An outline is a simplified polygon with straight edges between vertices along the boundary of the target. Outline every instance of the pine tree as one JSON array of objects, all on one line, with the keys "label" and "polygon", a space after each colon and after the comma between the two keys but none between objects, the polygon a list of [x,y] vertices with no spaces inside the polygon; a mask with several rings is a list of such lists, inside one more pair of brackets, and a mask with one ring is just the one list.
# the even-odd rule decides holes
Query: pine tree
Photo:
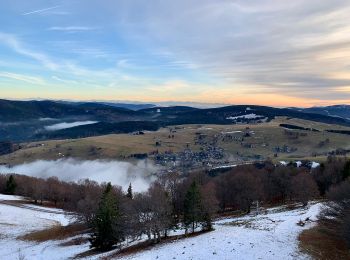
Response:
[{"label": "pine tree", "polygon": [[196,182],[194,181],[193,181],[190,187],[185,196],[184,207],[184,223],[186,227],[186,230],[190,225],[193,233],[198,222],[200,222],[203,220],[202,211],[201,200],[201,196],[199,188]]},{"label": "pine tree", "polygon": [[119,243],[123,240],[123,234],[121,228],[121,216],[119,211],[118,202],[113,192],[111,183],[108,183],[106,188],[101,199],[96,215],[92,222],[93,233],[90,239],[91,248],[95,248],[99,250],[108,250]]},{"label": "pine tree", "polygon": [[346,178],[350,177],[350,160],[346,162],[343,170],[343,180],[348,179]]},{"label": "pine tree", "polygon": [[13,195],[15,192],[17,185],[13,176],[14,175],[10,175],[10,176],[7,181],[6,183],[5,192],[10,195]]},{"label": "pine tree", "polygon": [[131,183],[130,183],[128,188],[126,197],[130,199],[133,199],[133,194],[132,187]]},{"label": "pine tree", "polygon": [[206,212],[203,217],[203,230],[207,230],[208,231],[213,230],[212,222],[212,218],[210,213],[208,212]]}]

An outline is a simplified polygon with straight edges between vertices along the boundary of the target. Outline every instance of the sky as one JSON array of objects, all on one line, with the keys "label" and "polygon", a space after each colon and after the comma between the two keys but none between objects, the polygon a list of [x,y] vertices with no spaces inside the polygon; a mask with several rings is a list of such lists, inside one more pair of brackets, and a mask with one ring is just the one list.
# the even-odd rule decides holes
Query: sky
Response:
[{"label": "sky", "polygon": [[301,107],[350,103],[350,0],[340,0],[177,0],[2,0],[0,4],[0,98],[15,99],[51,99],[162,102],[168,101],[231,104],[252,104],[276,106],[297,106]]}]

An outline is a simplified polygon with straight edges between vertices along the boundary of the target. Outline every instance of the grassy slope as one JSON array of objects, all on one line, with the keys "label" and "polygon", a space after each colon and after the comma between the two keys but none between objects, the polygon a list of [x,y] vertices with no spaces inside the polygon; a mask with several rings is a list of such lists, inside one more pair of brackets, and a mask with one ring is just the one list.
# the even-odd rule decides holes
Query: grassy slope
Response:
[{"label": "grassy slope", "polygon": [[334,236],[334,235],[329,234],[319,226],[314,227],[303,231],[299,236],[299,246],[302,251],[310,255],[314,259],[324,260],[343,259],[350,259],[350,251],[343,240]]},{"label": "grassy slope", "polygon": [[[24,144],[25,148],[12,154],[0,157],[0,163],[5,163],[16,164],[33,161],[39,159],[56,159],[64,157],[71,157],[83,159],[123,159],[131,154],[140,153],[149,153],[156,150],[162,152],[171,150],[175,152],[183,150],[188,142],[193,150],[199,150],[200,146],[193,143],[197,132],[208,134],[209,139],[220,133],[240,130],[243,131],[249,126],[250,130],[256,132],[253,136],[245,139],[245,142],[255,144],[255,148],[245,148],[241,146],[240,142],[234,142],[224,143],[219,140],[219,145],[235,157],[237,152],[241,155],[246,156],[261,155],[265,157],[273,157],[273,147],[287,145],[291,147],[298,147],[297,151],[290,154],[286,154],[280,153],[276,160],[285,160],[307,158],[319,160],[324,160],[324,155],[316,158],[310,156],[315,152],[320,153],[330,151],[339,148],[350,149],[350,136],[332,133],[322,132],[298,131],[307,133],[307,135],[296,140],[288,139],[284,133],[285,130],[278,125],[281,123],[285,123],[298,125],[304,127],[312,127],[320,130],[329,129],[334,129],[349,130],[350,128],[342,126],[331,125],[296,119],[287,120],[284,118],[279,118],[268,123],[250,125],[188,125],[180,126],[176,131],[174,139],[168,139],[169,129],[163,128],[155,132],[148,132],[144,135],[135,135],[127,134],[109,135],[77,139],[48,141],[37,143]],[[319,143],[329,138],[330,142],[322,147],[317,146]],[[161,141],[162,145],[158,147],[155,146],[156,141]],[[263,144],[268,144],[268,146],[263,146]]]}]

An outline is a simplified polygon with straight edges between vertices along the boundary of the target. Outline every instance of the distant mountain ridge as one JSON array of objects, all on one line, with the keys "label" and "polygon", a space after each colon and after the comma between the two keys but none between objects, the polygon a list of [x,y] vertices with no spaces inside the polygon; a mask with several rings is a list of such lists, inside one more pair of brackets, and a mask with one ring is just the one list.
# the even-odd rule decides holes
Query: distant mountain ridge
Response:
[{"label": "distant mountain ridge", "polygon": [[85,101],[87,102],[79,101],[55,101],[57,102],[75,105],[86,104],[90,103],[97,104],[101,104],[119,108],[123,108],[136,111],[138,110],[150,108],[155,107],[157,106],[154,104],[147,104],[142,103],[138,104],[134,103],[129,103],[111,102],[93,101]]},{"label": "distant mountain ridge", "polygon": [[[228,124],[270,121],[277,116],[283,116],[291,118],[296,118],[324,123],[350,126],[350,120],[339,116],[332,116],[325,114],[324,109],[318,108],[303,109],[293,108],[277,108],[265,106],[245,105],[241,105],[212,108],[197,108],[186,106],[154,107],[147,107],[142,109],[134,110],[128,108],[117,107],[113,104],[94,102],[62,102],[46,100],[47,101],[18,101],[0,100],[0,140],[7,140],[20,141],[41,139],[62,138],[74,138],[92,136],[113,133],[126,133],[135,131],[150,130],[155,130],[161,127],[173,125],[192,124]],[[52,131],[47,130],[49,125],[62,123],[67,125],[78,121],[96,121],[96,124],[81,125],[67,129]],[[350,106],[334,107],[326,107],[326,111],[341,111],[346,114],[346,110]]]},{"label": "distant mountain ridge", "polygon": [[341,117],[350,120],[350,105],[333,105],[335,106],[316,107],[307,108],[298,110],[309,113],[314,113],[321,114],[329,116],[337,117]]},{"label": "distant mountain ridge", "polygon": [[74,104],[51,101],[20,101],[0,100],[0,122],[16,122],[26,120],[44,118],[80,117],[85,118],[90,118],[100,120],[129,120],[130,118],[134,118],[142,114],[129,109],[116,107],[97,103],[78,103]]}]

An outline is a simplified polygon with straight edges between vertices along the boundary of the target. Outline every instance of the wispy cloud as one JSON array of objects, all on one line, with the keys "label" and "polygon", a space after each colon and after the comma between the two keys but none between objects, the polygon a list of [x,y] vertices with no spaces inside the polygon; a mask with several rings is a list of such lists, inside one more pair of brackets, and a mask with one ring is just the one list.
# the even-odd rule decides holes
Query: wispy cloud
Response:
[{"label": "wispy cloud", "polygon": [[67,11],[51,10],[47,11],[45,11],[45,12],[41,14],[46,15],[55,15],[62,16],[71,15],[72,13]]},{"label": "wispy cloud", "polygon": [[57,5],[55,6],[49,7],[41,9],[34,10],[29,12],[28,12],[21,14],[25,16],[28,15],[42,13],[47,12],[47,11],[55,9],[60,7],[63,5]]},{"label": "wispy cloud", "polygon": [[74,80],[66,79],[56,76],[52,76],[51,78],[56,81],[61,82],[65,84],[78,84],[78,82]]},{"label": "wispy cloud", "polygon": [[4,72],[0,72],[0,78],[6,78],[14,80],[21,81],[32,84],[37,84],[41,85],[45,84],[45,81],[41,78],[32,76],[24,75],[16,73]]},{"label": "wispy cloud", "polygon": [[[46,53],[34,51],[29,48],[25,47],[23,43],[15,36],[11,34],[0,33],[0,44],[4,44],[10,48],[15,52],[22,55],[33,59],[39,62],[47,69],[63,74],[67,74],[73,77],[82,77],[86,81],[99,82],[118,77],[118,74],[115,68],[99,69],[91,69],[88,67],[81,66],[79,63],[73,60],[68,60],[62,59],[53,61],[54,59],[46,54]],[[60,81],[58,80],[63,78],[55,78],[56,81]],[[97,54],[102,55],[102,52]]]},{"label": "wispy cloud", "polygon": [[[44,79],[54,84],[67,86],[76,81],[80,85],[63,95],[88,96],[94,89],[99,91],[104,87],[110,93],[121,95],[127,99],[139,97],[143,100],[151,99],[154,94],[159,100],[182,99],[201,101],[219,101],[245,102],[250,100],[268,103],[273,99],[286,102],[288,97],[293,102],[316,103],[350,99],[350,17],[350,2],[346,0],[334,0],[330,1],[308,0],[283,1],[275,0],[202,0],[200,4],[193,0],[161,1],[116,1],[84,0],[64,1],[65,5],[69,2],[69,8],[60,8],[59,1],[57,5],[37,10],[30,10],[22,15],[32,15],[25,25],[21,19],[15,20],[10,14],[15,5],[18,14],[23,12],[22,0],[11,0],[17,3],[12,5],[0,4],[0,13],[9,14],[4,16],[5,22],[10,25],[2,31],[11,32],[21,28],[20,34],[5,34],[0,32],[0,45],[7,46],[0,62],[1,70],[15,72],[30,71],[53,72]],[[59,21],[55,13],[64,15],[73,14]],[[30,63],[22,57],[33,59]],[[18,67],[18,62],[27,63]],[[258,101],[251,97],[261,97]]]},{"label": "wispy cloud", "polygon": [[9,47],[14,51],[20,54],[31,58],[38,61],[39,62],[51,70],[55,70],[58,69],[59,65],[51,60],[48,56],[42,53],[36,51],[30,50],[30,49],[23,46],[23,45],[14,35],[2,33],[0,31],[0,45],[1,43]]},{"label": "wispy cloud", "polygon": [[[329,78],[326,74],[342,71],[347,71],[350,66],[350,36],[349,16],[350,6],[349,1],[343,0],[327,1],[307,0],[286,1],[268,0],[264,1],[256,0],[219,1],[203,0],[199,6],[195,1],[180,0],[170,6],[166,3],[161,1],[149,6],[145,3],[142,7],[142,17],[132,12],[134,4],[127,5],[120,13],[128,14],[123,24],[128,36],[137,35],[139,41],[147,42],[165,52],[173,54],[176,59],[167,66],[181,66],[202,71],[226,81],[231,86],[231,95],[244,92],[248,95],[265,92],[273,92],[296,97],[331,99],[336,97],[336,89],[350,85],[349,78]],[[350,92],[344,93],[350,98]]]},{"label": "wispy cloud", "polygon": [[97,29],[96,27],[80,26],[67,26],[65,27],[56,26],[48,28],[49,31],[54,31],[71,32],[69,33],[73,32],[88,31],[96,30]]}]

